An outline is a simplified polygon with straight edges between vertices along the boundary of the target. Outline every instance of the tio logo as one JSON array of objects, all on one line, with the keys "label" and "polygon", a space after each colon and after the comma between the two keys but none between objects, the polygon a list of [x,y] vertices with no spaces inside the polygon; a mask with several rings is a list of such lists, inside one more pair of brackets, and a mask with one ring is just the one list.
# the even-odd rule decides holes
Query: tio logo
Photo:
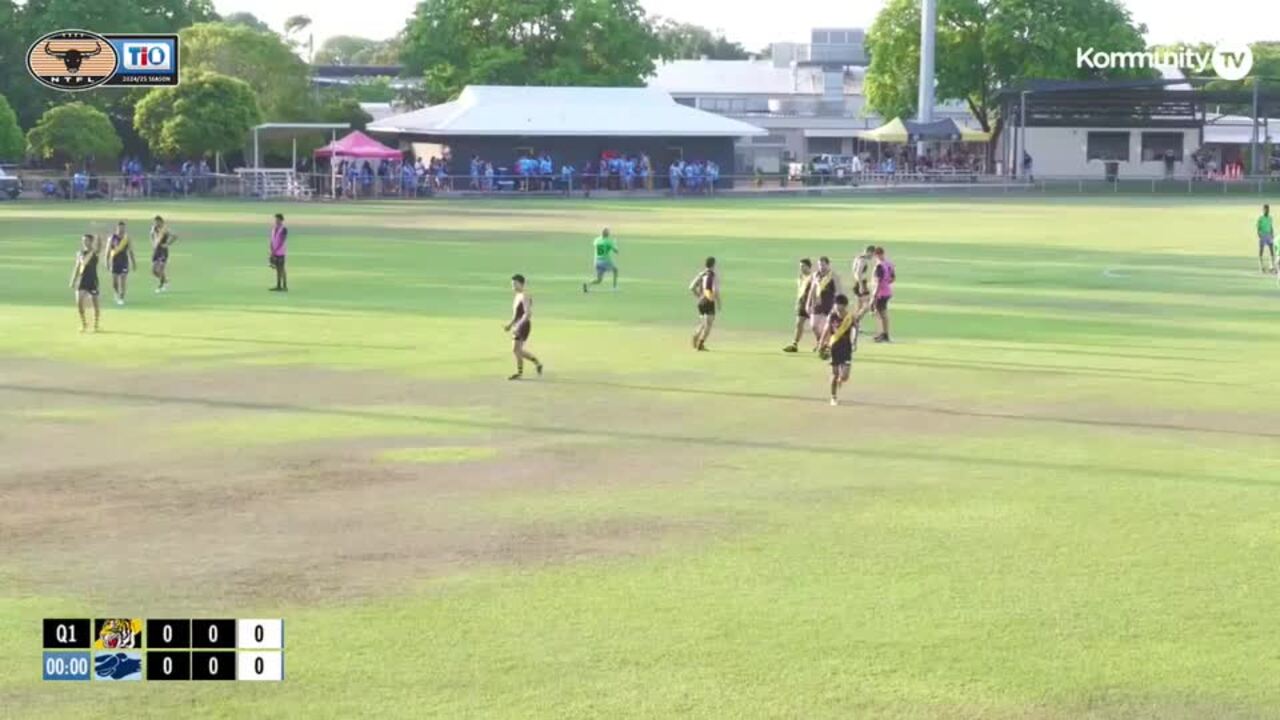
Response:
[{"label": "tio logo", "polygon": [[1214,48],[1211,62],[1215,73],[1224,80],[1235,81],[1244,79],[1252,69],[1254,58],[1250,47],[1246,44],[1232,45],[1223,44]]},{"label": "tio logo", "polygon": [[167,43],[145,42],[124,42],[122,46],[122,67],[127,70],[139,70],[160,71],[172,69],[172,61],[171,48]]}]

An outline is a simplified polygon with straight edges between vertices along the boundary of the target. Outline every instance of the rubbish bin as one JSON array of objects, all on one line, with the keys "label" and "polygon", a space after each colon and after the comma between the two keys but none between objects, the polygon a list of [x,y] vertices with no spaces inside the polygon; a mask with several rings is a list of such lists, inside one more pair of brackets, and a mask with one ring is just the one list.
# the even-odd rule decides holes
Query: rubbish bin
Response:
[{"label": "rubbish bin", "polygon": [[1107,161],[1104,163],[1105,173],[1105,180],[1113,183],[1118,180],[1119,162],[1117,161]]}]

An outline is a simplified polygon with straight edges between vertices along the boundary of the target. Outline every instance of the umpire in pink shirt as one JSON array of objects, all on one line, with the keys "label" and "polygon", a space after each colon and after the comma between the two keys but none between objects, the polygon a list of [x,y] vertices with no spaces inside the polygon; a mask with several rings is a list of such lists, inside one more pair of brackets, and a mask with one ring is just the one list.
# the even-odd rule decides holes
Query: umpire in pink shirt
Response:
[{"label": "umpire in pink shirt", "polygon": [[276,286],[269,290],[277,292],[287,292],[286,252],[288,231],[284,223],[284,216],[278,213],[274,215],[275,221],[271,231],[270,242],[270,255],[269,260],[270,266],[276,270]]}]

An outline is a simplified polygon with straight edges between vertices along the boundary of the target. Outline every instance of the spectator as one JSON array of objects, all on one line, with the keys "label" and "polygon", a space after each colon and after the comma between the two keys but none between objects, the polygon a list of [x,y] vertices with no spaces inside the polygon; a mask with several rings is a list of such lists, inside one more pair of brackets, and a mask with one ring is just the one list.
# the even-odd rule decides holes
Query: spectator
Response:
[{"label": "spectator", "polygon": [[675,195],[679,194],[681,183],[681,178],[683,174],[683,169],[680,165],[680,160],[675,160],[670,164],[669,171],[669,183],[672,194]]},{"label": "spectator", "polygon": [[651,174],[652,168],[649,156],[643,152],[639,159],[638,168],[639,180],[642,187],[647,191],[652,191],[653,187]]},{"label": "spectator", "polygon": [[492,162],[484,162],[484,190],[491,193],[494,188],[494,182],[495,170]]}]

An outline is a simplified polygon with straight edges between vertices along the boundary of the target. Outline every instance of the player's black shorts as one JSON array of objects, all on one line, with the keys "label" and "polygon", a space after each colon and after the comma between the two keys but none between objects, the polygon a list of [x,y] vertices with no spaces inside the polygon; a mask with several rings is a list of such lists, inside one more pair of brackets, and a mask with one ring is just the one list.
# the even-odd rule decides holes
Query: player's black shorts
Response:
[{"label": "player's black shorts", "polygon": [[99,286],[96,281],[90,282],[85,282],[82,280],[78,286],[78,291],[87,293],[92,296],[97,296],[99,293]]},{"label": "player's black shorts", "polygon": [[881,297],[875,299],[875,310],[882,312],[886,310],[892,297],[891,296]]},{"label": "player's black shorts", "polygon": [[126,275],[129,271],[129,262],[127,256],[116,256],[112,261],[111,273],[115,275]]},{"label": "player's black shorts", "polygon": [[855,283],[853,290],[855,296],[860,298],[868,296],[870,293],[868,286],[865,282]]},{"label": "player's black shorts", "polygon": [[699,301],[697,306],[699,314],[705,316],[714,316],[716,313],[716,306],[714,300],[703,299]]},{"label": "player's black shorts", "polygon": [[513,339],[522,342],[527,341],[531,333],[531,321],[526,321],[518,326],[513,333]]},{"label": "player's black shorts", "polygon": [[167,248],[158,248],[154,250],[152,257],[152,262],[167,262],[169,253]]},{"label": "player's black shorts", "polygon": [[810,319],[810,314],[805,306],[802,305],[797,307],[796,316],[801,319]]},{"label": "player's black shorts", "polygon": [[284,269],[286,262],[286,256],[282,255],[271,255],[269,262],[271,267],[278,269]]},{"label": "player's black shorts", "polygon": [[824,317],[830,314],[834,306],[834,302],[830,304],[820,304],[816,306],[813,313],[815,316]]},{"label": "player's black shorts", "polygon": [[852,348],[851,344],[843,343],[839,343],[831,347],[830,364],[834,367],[850,364],[852,360]]}]

